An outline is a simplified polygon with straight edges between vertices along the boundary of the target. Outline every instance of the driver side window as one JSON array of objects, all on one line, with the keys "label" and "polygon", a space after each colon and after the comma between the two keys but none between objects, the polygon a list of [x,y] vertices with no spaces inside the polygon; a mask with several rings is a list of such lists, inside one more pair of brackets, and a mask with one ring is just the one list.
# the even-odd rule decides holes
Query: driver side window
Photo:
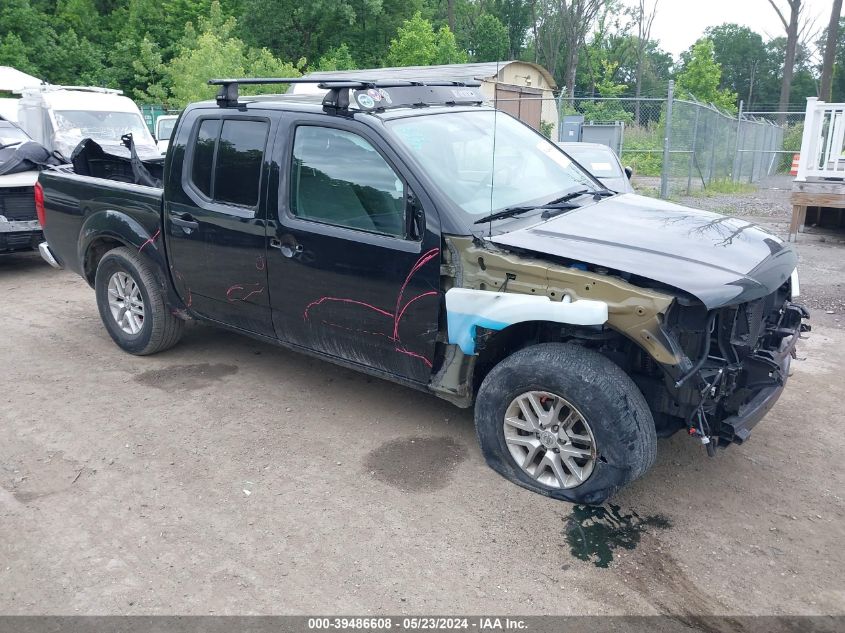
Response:
[{"label": "driver side window", "polygon": [[306,220],[405,238],[405,187],[403,181],[369,142],[356,134],[333,128],[313,126],[299,126],[295,134],[290,179],[290,209],[295,216]]}]

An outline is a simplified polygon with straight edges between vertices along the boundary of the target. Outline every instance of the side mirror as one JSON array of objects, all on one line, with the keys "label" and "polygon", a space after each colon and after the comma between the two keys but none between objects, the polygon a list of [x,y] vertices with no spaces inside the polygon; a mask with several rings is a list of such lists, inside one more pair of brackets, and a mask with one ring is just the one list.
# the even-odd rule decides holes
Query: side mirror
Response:
[{"label": "side mirror", "polygon": [[425,231],[425,213],[417,198],[413,192],[409,190],[406,199],[406,214],[408,226],[408,235],[415,240],[419,240],[423,238]]},{"label": "side mirror", "polygon": [[633,168],[630,166],[624,166],[624,171],[626,175],[629,180],[632,178],[634,171],[633,173]]}]

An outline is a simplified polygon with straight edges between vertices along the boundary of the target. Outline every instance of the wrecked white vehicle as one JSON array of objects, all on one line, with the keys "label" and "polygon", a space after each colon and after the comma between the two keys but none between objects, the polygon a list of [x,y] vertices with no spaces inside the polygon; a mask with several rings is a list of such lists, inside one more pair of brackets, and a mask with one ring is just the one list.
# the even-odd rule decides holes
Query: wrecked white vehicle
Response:
[{"label": "wrecked white vehicle", "polygon": [[61,168],[42,173],[46,225],[42,253],[52,264],[77,270],[95,289],[103,323],[117,344],[131,354],[151,354],[177,344],[185,320],[199,319],[438,395],[462,407],[475,407],[476,430],[488,464],[508,479],[535,492],[574,502],[599,503],[648,470],[657,455],[657,437],[683,431],[711,450],[743,441],[781,394],[807,311],[792,301],[798,296],[797,257],[788,244],[750,223],[638,196],[610,192],[552,143],[519,121],[485,106],[477,85],[320,79],[324,101],[298,96],[239,97],[238,83],[290,83],[307,80],[221,80],[218,101],[193,104],[179,117],[163,167],[148,164],[164,188],[106,180],[131,173],[101,155],[76,154],[73,170]]},{"label": "wrecked white vehicle", "polygon": [[35,185],[37,181],[39,170],[47,166],[61,164],[61,160],[51,154],[42,146],[32,141],[28,135],[14,123],[0,117],[0,254],[4,254],[35,249],[44,240],[36,210]]}]

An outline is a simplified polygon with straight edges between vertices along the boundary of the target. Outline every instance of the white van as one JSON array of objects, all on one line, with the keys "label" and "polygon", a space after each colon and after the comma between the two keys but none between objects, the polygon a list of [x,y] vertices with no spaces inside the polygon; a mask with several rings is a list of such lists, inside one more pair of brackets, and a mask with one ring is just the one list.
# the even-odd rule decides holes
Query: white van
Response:
[{"label": "white van", "polygon": [[91,138],[108,150],[122,145],[121,136],[131,132],[139,157],[161,156],[137,105],[120,91],[102,88],[44,85],[24,89],[18,104],[18,123],[37,142],[69,159],[74,149],[83,138]]}]

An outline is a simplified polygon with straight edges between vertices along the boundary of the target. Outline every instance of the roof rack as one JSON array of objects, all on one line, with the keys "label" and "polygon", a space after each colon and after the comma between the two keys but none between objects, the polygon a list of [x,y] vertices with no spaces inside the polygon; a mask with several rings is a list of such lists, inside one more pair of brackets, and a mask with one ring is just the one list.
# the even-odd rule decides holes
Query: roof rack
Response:
[{"label": "roof rack", "polygon": [[433,105],[479,105],[485,100],[479,89],[481,83],[476,81],[434,81],[353,79],[347,78],[300,78],[268,78],[210,79],[207,84],[220,86],[216,99],[218,106],[224,108],[239,107],[239,85],[302,84],[315,84],[320,88],[328,91],[323,100],[323,108],[328,114],[349,111],[351,106],[360,111],[377,111],[399,107],[423,107]]}]

